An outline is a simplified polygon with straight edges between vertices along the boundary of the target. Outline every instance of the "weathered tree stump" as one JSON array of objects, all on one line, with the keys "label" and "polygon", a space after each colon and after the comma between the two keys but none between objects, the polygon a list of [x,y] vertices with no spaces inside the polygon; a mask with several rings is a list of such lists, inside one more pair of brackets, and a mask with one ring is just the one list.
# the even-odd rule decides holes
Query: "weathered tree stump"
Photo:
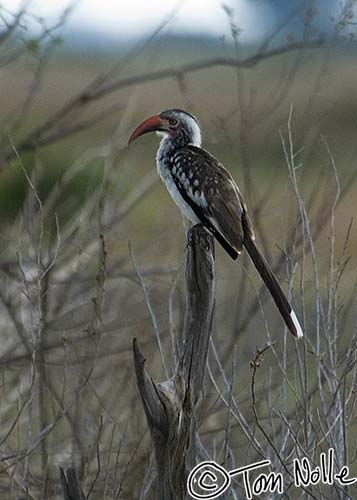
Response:
[{"label": "weathered tree stump", "polygon": [[152,379],[145,368],[145,359],[141,353],[136,338],[133,344],[134,362],[137,381],[154,447],[157,469],[157,500],[180,500],[188,498],[186,484],[188,473],[194,467],[196,460],[196,426],[197,410],[201,396],[208,352],[215,301],[215,272],[213,239],[201,225],[196,225],[190,229],[187,236],[188,244],[186,263],[186,282],[187,294],[183,341],[180,358],[175,375],[169,380],[159,383]]}]

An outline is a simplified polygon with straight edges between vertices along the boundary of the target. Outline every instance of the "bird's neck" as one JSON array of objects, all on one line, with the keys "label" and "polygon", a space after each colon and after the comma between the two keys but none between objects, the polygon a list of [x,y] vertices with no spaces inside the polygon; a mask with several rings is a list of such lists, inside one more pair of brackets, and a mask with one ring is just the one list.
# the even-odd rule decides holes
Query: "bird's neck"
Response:
[{"label": "bird's neck", "polygon": [[184,148],[190,145],[200,146],[200,142],[194,141],[194,138],[184,135],[180,135],[175,138],[168,136],[163,137],[160,144],[159,150],[168,154],[172,153],[178,149]]},{"label": "bird's neck", "polygon": [[177,149],[184,147],[188,144],[186,143],[182,143],[176,139],[173,139],[167,136],[161,140],[159,148],[157,154],[157,159],[159,163],[164,162],[162,163],[166,163],[173,154],[174,154]]}]

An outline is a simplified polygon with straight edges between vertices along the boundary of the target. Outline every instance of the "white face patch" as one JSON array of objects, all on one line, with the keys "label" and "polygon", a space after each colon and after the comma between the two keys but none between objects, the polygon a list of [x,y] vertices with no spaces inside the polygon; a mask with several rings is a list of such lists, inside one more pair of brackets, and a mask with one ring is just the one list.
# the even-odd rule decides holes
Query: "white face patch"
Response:
[{"label": "white face patch", "polygon": [[174,115],[178,121],[182,122],[183,126],[190,131],[191,138],[190,144],[191,144],[200,148],[202,140],[200,128],[195,119],[183,112],[176,111]]},{"label": "white face patch", "polygon": [[184,119],[191,130],[192,132],[192,139],[191,143],[195,146],[199,147],[201,144],[202,140],[200,128],[194,119],[187,115],[185,115]]},{"label": "white face patch", "polygon": [[168,132],[164,131],[156,131],[156,135],[162,138],[164,138],[168,136]]},{"label": "white face patch", "polygon": [[[202,139],[199,125],[196,120],[189,115],[182,111],[173,109],[174,110],[167,110],[166,113],[171,111],[171,115],[164,115],[167,122],[172,117],[182,123],[183,128],[187,131],[190,139],[189,143],[197,147],[201,146]],[[162,138],[170,138],[174,140],[176,137],[175,130],[170,128],[170,130],[166,131],[156,131],[157,135]],[[180,131],[178,131],[178,136],[180,135]],[[165,113],[163,111],[162,115]]]}]

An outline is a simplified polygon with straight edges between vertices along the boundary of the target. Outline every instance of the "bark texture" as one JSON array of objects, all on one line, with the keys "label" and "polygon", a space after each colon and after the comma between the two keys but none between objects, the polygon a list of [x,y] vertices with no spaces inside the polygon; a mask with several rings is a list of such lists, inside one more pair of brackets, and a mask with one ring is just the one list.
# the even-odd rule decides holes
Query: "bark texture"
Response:
[{"label": "bark texture", "polygon": [[187,236],[188,244],[186,263],[186,284],[187,292],[184,331],[180,359],[174,377],[158,384],[151,378],[145,367],[145,359],[140,350],[137,340],[134,339],[133,346],[134,362],[137,382],[153,443],[157,467],[157,500],[181,500],[188,499],[186,485],[187,475],[196,463],[196,439],[197,411],[201,397],[209,345],[215,301],[215,279],[214,240],[200,224],[190,228]]}]

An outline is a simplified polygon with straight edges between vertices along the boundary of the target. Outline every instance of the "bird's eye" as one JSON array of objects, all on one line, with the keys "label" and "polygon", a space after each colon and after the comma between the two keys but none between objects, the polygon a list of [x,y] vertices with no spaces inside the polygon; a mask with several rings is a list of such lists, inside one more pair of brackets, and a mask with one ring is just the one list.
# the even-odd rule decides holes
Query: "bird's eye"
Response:
[{"label": "bird's eye", "polygon": [[169,120],[169,124],[172,126],[176,126],[178,123],[178,121],[177,120],[172,118],[172,119]]}]

